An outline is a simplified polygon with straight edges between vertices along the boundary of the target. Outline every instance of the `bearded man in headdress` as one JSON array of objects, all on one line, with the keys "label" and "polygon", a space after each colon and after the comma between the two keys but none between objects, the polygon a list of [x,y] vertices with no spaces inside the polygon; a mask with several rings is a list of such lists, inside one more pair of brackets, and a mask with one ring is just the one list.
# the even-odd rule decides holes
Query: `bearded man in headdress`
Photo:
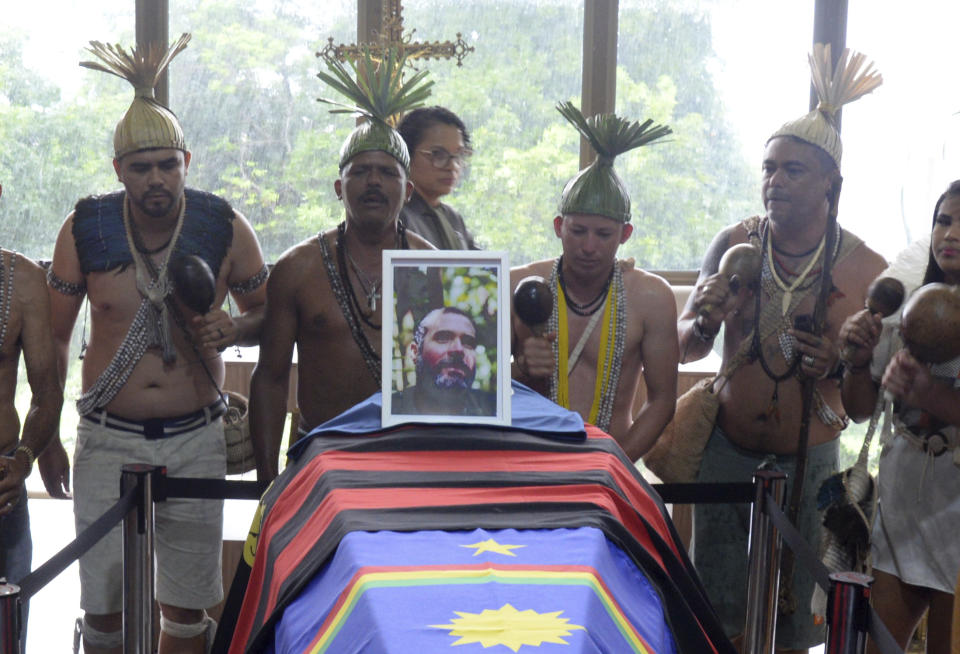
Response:
[{"label": "bearded man in headdress", "polygon": [[[597,159],[566,184],[553,225],[556,236],[561,240],[563,255],[557,259],[541,261],[512,269],[510,282],[514,290],[521,280],[531,275],[546,278],[553,292],[554,306],[545,335],[537,335],[515,315],[513,322],[513,377],[565,407],[577,411],[584,419],[614,436],[633,461],[649,449],[671,417],[675,407],[678,352],[675,324],[676,306],[672,290],[663,279],[616,258],[617,250],[632,235],[630,197],[613,168],[614,158],[620,153],[646,144],[671,132],[668,127],[632,123],[610,114],[587,119],[570,103],[563,103],[557,108],[597,150]],[[641,372],[646,386],[646,400],[639,410],[633,409]]]},{"label": "bearded man in headdress", "polygon": [[[91,50],[103,63],[86,62],[82,65],[126,78],[136,89],[136,97],[114,132],[114,168],[124,190],[80,200],[58,234],[48,281],[53,327],[61,373],[65,377],[72,329],[86,294],[90,305],[91,339],[83,357],[83,393],[77,403],[80,418],[74,462],[74,508],[78,533],[84,530],[118,500],[121,465],[136,462],[164,466],[172,477],[222,478],[227,471],[222,416],[226,408],[219,393],[225,370],[218,351],[232,344],[255,344],[261,328],[267,270],[251,225],[222,198],[185,187],[190,158],[178,118],[152,96],[157,77],[190,38],[185,34],[168,50],[132,51],[93,42]],[[156,505],[157,598],[161,609],[160,652],[204,652],[216,624],[203,611],[221,601],[222,501],[178,499]],[[82,630],[85,652],[120,652],[122,596],[121,538],[119,525],[80,559]],[[186,256],[197,256],[209,266],[213,277],[212,309],[190,309],[171,279],[171,268]],[[41,472],[52,495],[63,497],[69,485],[69,465],[58,440],[41,459]],[[229,290],[241,313],[235,317],[220,309]]]},{"label": "bearded man in headdress", "polygon": [[432,82],[419,85],[426,71],[422,71],[401,85],[404,59],[392,52],[379,63],[367,51],[353,70],[356,79],[364,77],[368,83],[360,85],[338,61],[327,60],[329,72],[317,75],[354,102],[349,106],[324,99],[330,104],[344,106],[364,117],[364,122],[351,132],[340,150],[339,176],[332,185],[337,199],[343,202],[345,217],[339,226],[317,234],[286,251],[277,262],[268,284],[265,334],[251,384],[251,426],[259,480],[271,480],[277,476],[293,347],[297,346],[299,433],[303,435],[381,389],[382,251],[392,249],[434,249],[418,235],[406,232],[398,217],[413,188],[409,178],[410,156],[401,136],[391,125],[399,112],[421,105]]},{"label": "bearded man in headdress", "polygon": [[[684,362],[702,358],[711,350],[718,331],[724,326],[719,411],[699,469],[698,482],[748,481],[759,466],[779,464],[788,475],[789,516],[813,548],[819,545],[821,522],[814,499],[822,481],[838,469],[838,437],[846,422],[840,399],[840,368],[837,344],[838,331],[845,318],[863,308],[869,283],[885,268],[885,261],[853,234],[840,228],[836,221],[842,146],[834,117],[842,105],[874,89],[882,80],[869,66],[860,73],[863,55],[845,53],[833,69],[829,46],[817,45],[811,58],[814,82],[820,98],[819,108],[779,128],[767,141],[762,164],[762,200],[767,213],[723,229],[714,239],[704,257],[698,281],[677,324]],[[708,504],[695,506],[695,566],[730,637],[743,633],[745,611],[749,506],[736,504]],[[796,565],[793,576],[785,568],[776,637],[779,650],[799,652],[824,641],[824,629],[809,610],[814,580]],[[730,247],[744,243],[755,244],[763,261],[758,280],[742,280],[734,293],[729,278],[718,272],[720,259]]]}]

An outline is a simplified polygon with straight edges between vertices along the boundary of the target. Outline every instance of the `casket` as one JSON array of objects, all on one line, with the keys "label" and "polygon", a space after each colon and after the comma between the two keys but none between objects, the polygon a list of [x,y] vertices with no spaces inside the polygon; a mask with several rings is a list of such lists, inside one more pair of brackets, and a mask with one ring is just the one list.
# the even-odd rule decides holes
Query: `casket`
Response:
[{"label": "casket", "polygon": [[263,497],[245,555],[249,567],[241,608],[221,623],[218,644],[232,630],[229,652],[326,652],[345,654],[540,652],[587,653],[684,653],[733,652],[694,572],[662,503],[611,437],[525,387],[514,384],[511,427],[416,424],[381,430],[378,395],[315,430],[291,449],[289,464]]}]

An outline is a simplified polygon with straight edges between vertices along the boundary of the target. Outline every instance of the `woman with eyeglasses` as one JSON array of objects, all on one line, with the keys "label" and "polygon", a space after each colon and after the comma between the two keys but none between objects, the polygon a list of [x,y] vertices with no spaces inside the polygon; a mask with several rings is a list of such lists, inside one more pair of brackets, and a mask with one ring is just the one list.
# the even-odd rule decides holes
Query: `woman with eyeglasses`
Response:
[{"label": "woman with eyeglasses", "polygon": [[406,228],[420,235],[441,250],[462,249],[479,249],[459,213],[441,201],[442,197],[450,193],[460,180],[471,154],[469,133],[459,117],[444,107],[433,106],[416,109],[405,115],[398,128],[409,150],[411,164],[410,178],[414,185],[414,191],[401,213],[401,219]]}]

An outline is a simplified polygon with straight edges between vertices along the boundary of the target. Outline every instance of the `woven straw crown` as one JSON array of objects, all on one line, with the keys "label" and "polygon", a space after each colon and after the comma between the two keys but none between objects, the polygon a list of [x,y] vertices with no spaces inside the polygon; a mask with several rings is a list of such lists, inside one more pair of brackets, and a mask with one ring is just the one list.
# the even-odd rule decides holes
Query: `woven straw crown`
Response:
[{"label": "woven straw crown", "polygon": [[130,107],[115,128],[114,137],[115,158],[119,159],[129,153],[145,149],[170,148],[186,151],[183,131],[175,113],[155,100],[153,90],[159,77],[173,58],[183,50],[191,39],[191,35],[185,33],[167,49],[163,50],[152,45],[145,51],[138,46],[128,53],[122,46],[91,41],[88,50],[98,58],[101,62],[81,61],[81,66],[112,74],[127,80],[135,88],[135,97]]},{"label": "woven straw crown", "polygon": [[558,111],[586,138],[597,153],[597,158],[567,183],[561,195],[559,210],[561,215],[578,213],[605,216],[623,224],[629,222],[631,217],[630,198],[625,186],[613,168],[615,157],[622,153],[647,144],[673,132],[668,126],[654,125],[651,118],[642,123],[628,121],[612,114],[594,116],[588,119],[570,102],[557,104]]},{"label": "woven straw crown", "polygon": [[844,48],[835,68],[832,64],[830,44],[816,43],[809,58],[812,80],[819,100],[818,107],[803,116],[780,127],[768,140],[785,136],[792,136],[822,149],[831,157],[839,170],[842,157],[842,142],[836,126],[836,116],[842,106],[858,99],[882,84],[882,76],[873,69],[873,63],[867,63],[865,55]]},{"label": "woven straw crown", "polygon": [[346,104],[323,98],[317,100],[338,107],[330,113],[350,113],[365,119],[347,138],[340,150],[339,169],[343,169],[351,159],[361,152],[382,151],[394,157],[409,174],[410,155],[403,139],[394,127],[405,112],[421,106],[429,95],[433,81],[423,82],[427,72],[419,71],[404,83],[403,76],[406,56],[391,49],[383,56],[374,56],[370,49],[365,47],[356,62],[350,61],[353,76],[342,64],[331,57],[324,57],[329,72],[319,72],[317,76],[353,103]]}]

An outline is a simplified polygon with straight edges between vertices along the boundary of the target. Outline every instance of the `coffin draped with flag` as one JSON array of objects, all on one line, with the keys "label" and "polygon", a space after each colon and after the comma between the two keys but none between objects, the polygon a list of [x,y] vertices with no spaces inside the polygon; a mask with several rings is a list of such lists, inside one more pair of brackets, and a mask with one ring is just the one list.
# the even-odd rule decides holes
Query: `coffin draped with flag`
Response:
[{"label": "coffin draped with flag", "polygon": [[229,652],[296,652],[367,653],[540,651],[573,653],[687,653],[732,652],[662,504],[612,438],[526,388],[515,384],[511,428],[414,424],[381,431],[379,395],[316,429],[291,449],[289,466],[264,495],[244,554],[247,569],[239,571],[218,636],[218,647],[233,627]]}]

